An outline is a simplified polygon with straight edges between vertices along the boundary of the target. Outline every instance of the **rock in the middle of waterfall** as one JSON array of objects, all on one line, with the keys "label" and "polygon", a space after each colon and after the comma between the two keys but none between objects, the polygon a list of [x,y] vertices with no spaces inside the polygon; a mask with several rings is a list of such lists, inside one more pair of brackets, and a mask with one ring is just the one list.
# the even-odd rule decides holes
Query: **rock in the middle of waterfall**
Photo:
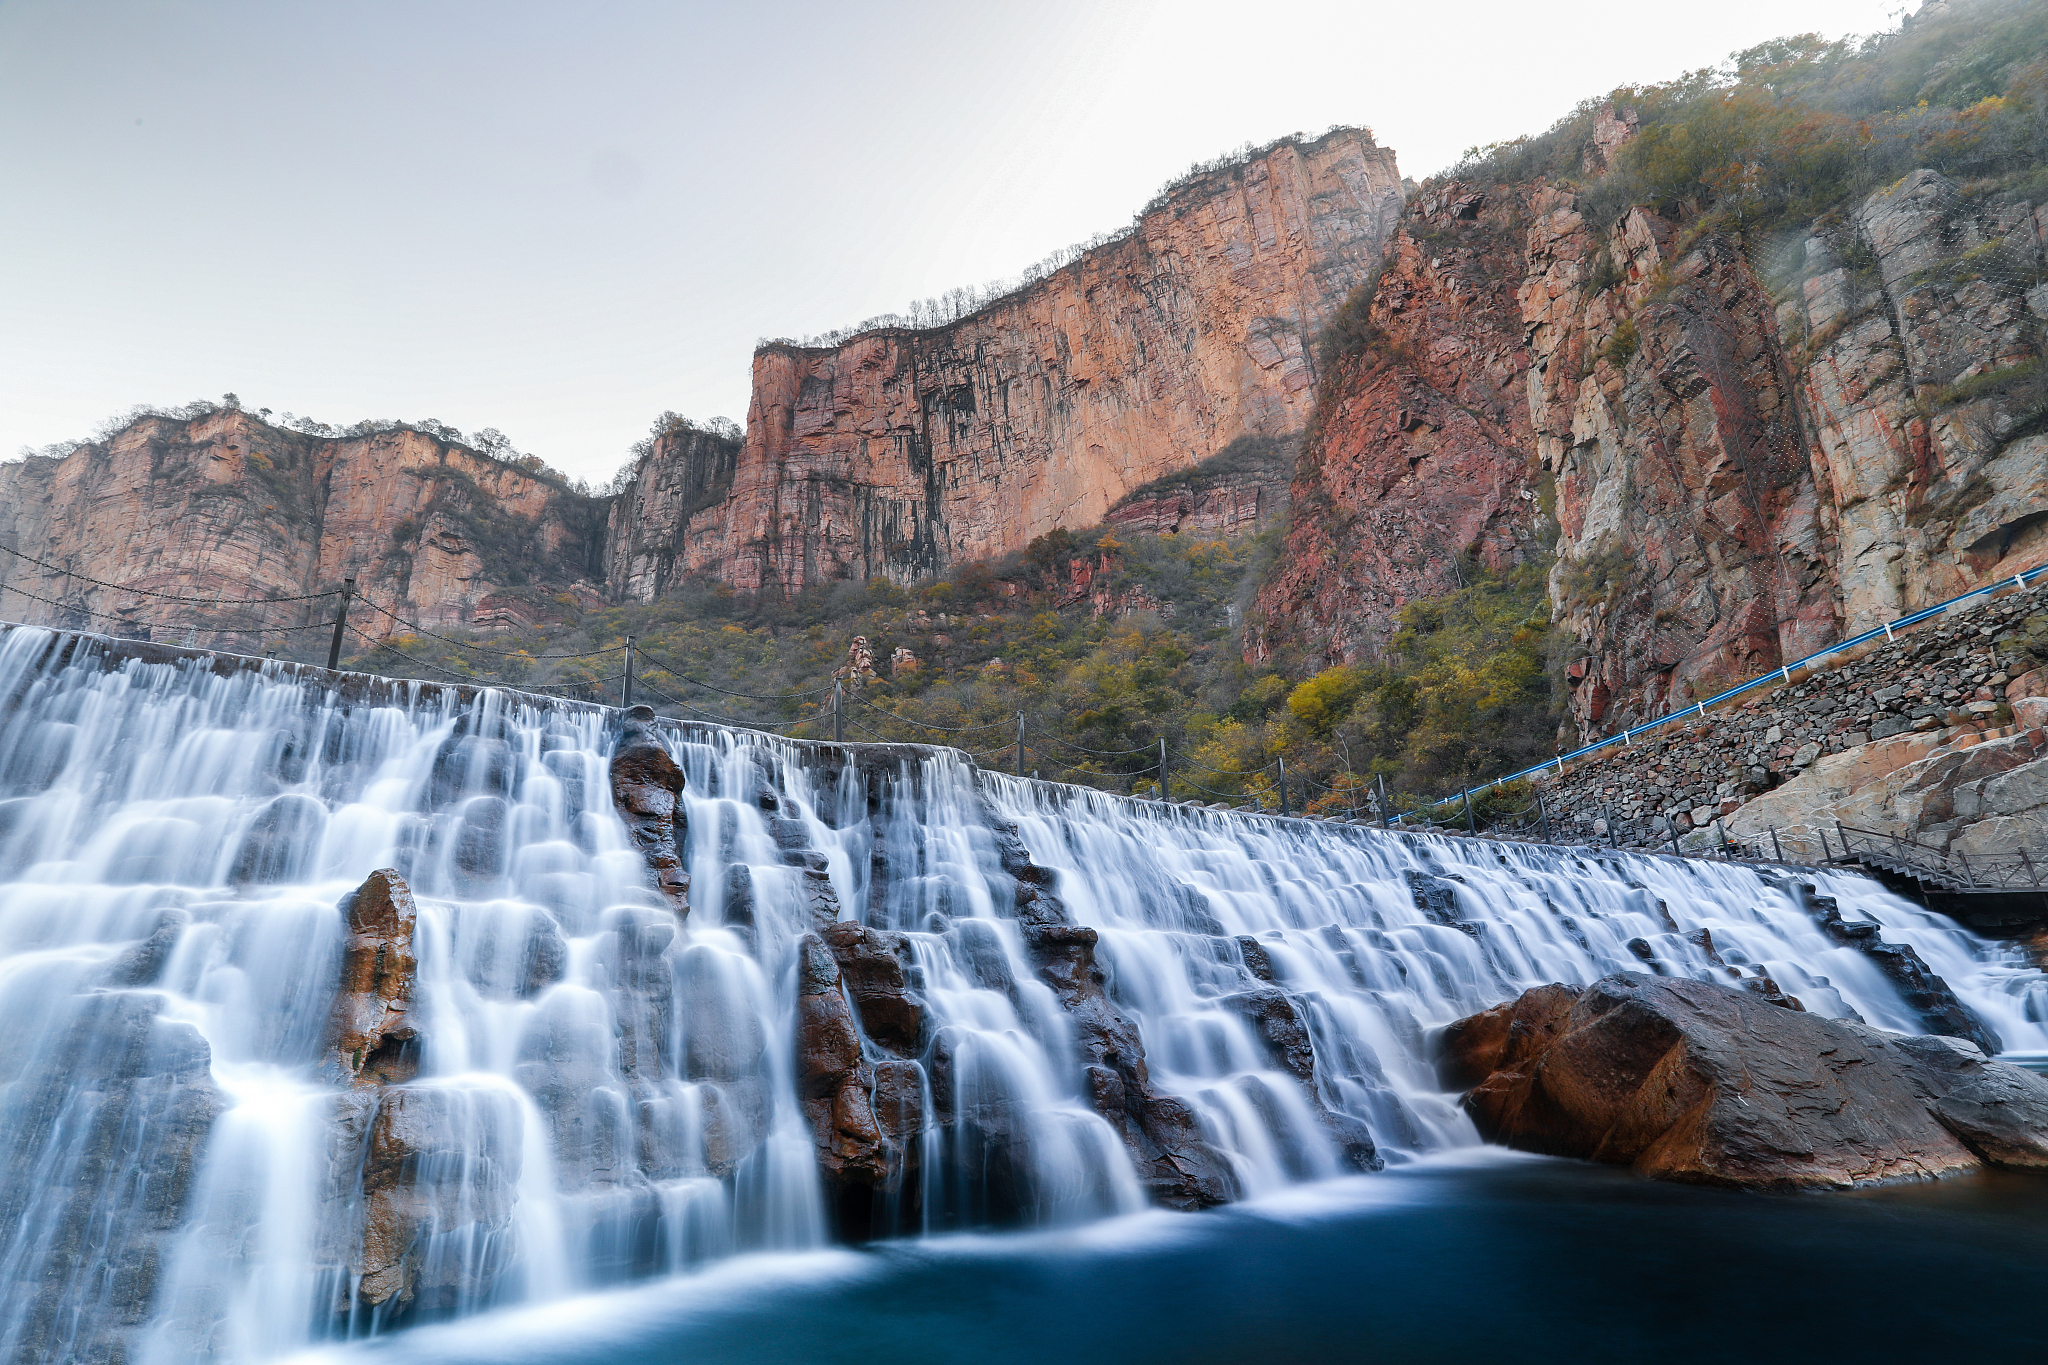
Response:
[{"label": "rock in the middle of waterfall", "polygon": [[1751,993],[1702,982],[1617,972],[1585,988],[1549,985],[1451,1026],[1445,1037],[1445,1066],[1459,1084],[1473,1086],[1465,1105],[1487,1138],[1528,1150],[1630,1165],[1640,1173],[1681,1181],[1762,1188],[1834,1187],[1944,1175],[1992,1163],[2036,1166],[2048,1163],[2048,1080],[1986,1057],[1961,1039],[1930,1049],[1927,1043],[1775,1006]]}]

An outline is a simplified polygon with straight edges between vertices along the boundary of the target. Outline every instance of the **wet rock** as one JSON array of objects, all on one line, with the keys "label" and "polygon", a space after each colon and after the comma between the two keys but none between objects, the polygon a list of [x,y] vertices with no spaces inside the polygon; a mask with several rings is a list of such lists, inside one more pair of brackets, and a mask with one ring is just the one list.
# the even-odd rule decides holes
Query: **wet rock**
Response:
[{"label": "wet rock", "polygon": [[478,797],[465,803],[452,850],[452,862],[457,874],[471,884],[493,882],[504,875],[509,858],[508,835],[511,808],[502,797]]},{"label": "wet rock", "polygon": [[1856,1026],[1772,1006],[1741,990],[1698,982],[1617,972],[1583,989],[1552,984],[1451,1026],[1444,1039],[1447,1070],[1455,1082],[1474,1086],[1464,1102],[1485,1136],[1513,1147],[1633,1166],[1641,1174],[1688,1182],[1764,1188],[1835,1187],[1972,1170],[1978,1159],[1928,1111],[1911,1072]]},{"label": "wet rock", "polygon": [[676,936],[676,923],[663,912],[632,908],[620,912],[605,946],[605,964],[614,986],[612,1005],[618,1040],[620,1073],[632,1083],[655,1084],[670,1074],[675,999],[674,972],[667,953]]},{"label": "wet rock", "polygon": [[1860,950],[1892,981],[1909,1007],[1919,1014],[1929,1034],[1966,1038],[1989,1055],[2002,1049],[1996,1033],[1963,1004],[1941,977],[1933,972],[1910,944],[1890,944],[1882,938],[1879,925],[1870,921],[1846,922],[1835,898],[1817,895],[1811,883],[1797,883],[1793,890],[1830,940]]},{"label": "wet rock", "polygon": [[627,826],[633,844],[650,866],[659,893],[679,918],[687,916],[689,879],[680,854],[686,831],[686,813],[680,799],[686,778],[660,739],[651,707],[637,706],[627,710],[622,731],[610,764],[609,777],[614,806]]},{"label": "wet rock", "polygon": [[829,1186],[872,1186],[886,1177],[888,1164],[884,1141],[872,1109],[873,1074],[863,1056],[853,1012],[843,992],[840,971],[828,945],[816,934],[806,934],[798,943],[797,1085],[800,1102],[813,1130],[821,1174]]},{"label": "wet rock", "polygon": [[1317,1060],[1310,1030],[1296,1001],[1285,991],[1269,987],[1223,997],[1218,1003],[1247,1019],[1264,1044],[1275,1065],[1293,1075],[1301,1084],[1312,1108],[1347,1160],[1356,1169],[1372,1171],[1383,1167],[1369,1130],[1360,1119],[1328,1108],[1318,1085]]},{"label": "wet rock", "polygon": [[1246,970],[1253,976],[1261,981],[1272,982],[1277,979],[1269,952],[1259,940],[1250,936],[1240,936],[1235,941],[1239,948]]},{"label": "wet rock", "polygon": [[340,987],[329,1017],[327,1069],[333,1078],[348,1083],[398,1083],[411,1079],[417,1069],[418,1034],[410,1016],[417,965],[412,944],[418,910],[403,878],[393,869],[374,871],[340,906],[347,922]]},{"label": "wet rock", "polygon": [[[1203,1138],[1195,1115],[1183,1101],[1152,1088],[1142,1039],[1135,1023],[1115,1008],[1102,986],[1104,975],[1095,960],[1096,930],[1074,924],[1068,909],[1053,891],[1054,873],[1033,863],[1016,831],[983,801],[983,819],[994,836],[1002,870],[1015,881],[1015,912],[1023,941],[1037,971],[1068,1015],[1079,1063],[1088,1079],[1091,1102],[1124,1142],[1150,1198],[1169,1207],[1194,1210],[1238,1199],[1242,1191],[1226,1157]],[[938,1102],[939,1076],[933,1075],[934,1102]]]},{"label": "wet rock", "polygon": [[259,811],[242,837],[229,873],[229,881],[239,884],[295,881],[297,873],[318,846],[327,821],[327,808],[319,801],[305,795],[289,794],[274,798]]},{"label": "wet rock", "polygon": [[531,999],[564,977],[567,961],[567,943],[555,921],[543,913],[536,913],[531,924],[522,954],[520,980],[520,996]]},{"label": "wet rock", "polygon": [[916,1056],[923,1050],[928,1027],[923,1002],[912,986],[911,948],[903,934],[868,929],[854,921],[838,921],[823,930],[821,936],[834,956],[865,1033],[876,1044],[902,1056]]},{"label": "wet rock", "polygon": [[508,1230],[522,1161],[518,1107],[512,1097],[501,1092],[400,1086],[380,1093],[369,1126],[359,1177],[355,1246],[348,1267],[355,1286],[352,1308],[372,1310],[381,1322],[402,1312],[443,1311],[486,1300],[509,1260]]},{"label": "wet rock", "polygon": [[746,934],[751,944],[757,925],[758,905],[751,866],[743,863],[730,863],[726,869],[724,889],[723,922],[727,927]]},{"label": "wet rock", "polygon": [[2048,1168],[2048,1079],[2024,1068],[1989,1057],[1967,1040],[1951,1037],[1883,1034],[1892,1050],[1910,1059],[1908,1069],[1921,1095],[1939,1121],[1983,1160],[1996,1165],[2039,1169]]},{"label": "wet rock", "polygon": [[0,1224],[15,1230],[34,1224],[38,1234],[19,1245],[6,1273],[15,1360],[26,1362],[120,1362],[129,1358],[130,1336],[147,1321],[157,1302],[161,1271],[186,1220],[195,1175],[215,1120],[227,1104],[210,1075],[210,1047],[193,1026],[163,1019],[164,998],[145,992],[104,991],[65,1000],[40,1038],[14,1040],[0,1064],[10,1102],[10,1121],[0,1132]]},{"label": "wet rock", "polygon": [[191,918],[187,911],[176,907],[163,912],[156,926],[148,937],[118,955],[101,969],[97,979],[100,985],[117,989],[147,986],[155,982]]}]

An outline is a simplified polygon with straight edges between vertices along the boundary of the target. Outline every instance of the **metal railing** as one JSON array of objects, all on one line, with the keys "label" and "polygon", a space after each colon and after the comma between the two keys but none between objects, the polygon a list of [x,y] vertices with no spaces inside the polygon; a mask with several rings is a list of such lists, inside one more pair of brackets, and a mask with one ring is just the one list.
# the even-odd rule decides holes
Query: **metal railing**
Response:
[{"label": "metal railing", "polygon": [[1618,745],[1631,745],[1639,738],[1668,725],[1706,719],[1709,709],[1753,691],[1791,683],[1793,671],[1814,668],[1827,658],[1878,639],[1894,640],[1897,633],[1973,601],[2014,587],[2026,592],[2030,582],[2048,573],[2048,563],[1997,580],[1889,622],[1821,650],[1682,709],[1584,745],[1546,761],[1444,797],[1436,805],[1447,804],[1507,783],[1553,771],[1561,775],[1566,763]]},{"label": "metal railing", "polygon": [[1842,852],[1831,860],[1840,863],[1857,863],[1914,879],[1924,886],[1957,893],[2048,889],[2043,880],[2044,870],[2024,850],[2013,854],[1980,854],[1974,857],[1960,850],[1953,854],[1921,844],[1894,832],[1865,830],[1836,823]]}]

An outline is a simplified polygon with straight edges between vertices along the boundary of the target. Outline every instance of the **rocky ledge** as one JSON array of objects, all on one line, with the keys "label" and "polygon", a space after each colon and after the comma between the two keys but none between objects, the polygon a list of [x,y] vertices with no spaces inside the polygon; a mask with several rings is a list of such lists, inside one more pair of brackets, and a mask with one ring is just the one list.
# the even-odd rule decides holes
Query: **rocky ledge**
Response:
[{"label": "rocky ledge", "polygon": [[1640,1174],[1685,1182],[1765,1189],[1824,1188],[1937,1177],[1993,1165],[2048,1169],[2048,1079],[1992,1058],[1964,1039],[1894,1034],[1777,1006],[1754,994],[1707,983],[1618,972],[1583,988],[1552,984],[1454,1024],[1444,1034],[1443,1066],[1483,1135],[1508,1147],[1632,1166]]}]

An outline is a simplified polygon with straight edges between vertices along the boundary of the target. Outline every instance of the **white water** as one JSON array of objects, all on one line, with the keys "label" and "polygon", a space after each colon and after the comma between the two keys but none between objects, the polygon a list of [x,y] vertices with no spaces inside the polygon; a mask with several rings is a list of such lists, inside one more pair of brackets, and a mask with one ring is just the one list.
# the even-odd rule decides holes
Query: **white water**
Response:
[{"label": "white water", "polygon": [[[825,1245],[826,1211],[793,1075],[797,940],[812,927],[800,870],[786,865],[757,797],[767,788],[823,854],[844,915],[909,934],[926,1011],[954,1061],[955,1105],[1007,1115],[1030,1157],[1026,1221],[1072,1224],[1140,1207],[1142,1187],[1115,1131],[1089,1108],[1067,1018],[1025,955],[979,796],[1013,823],[1079,923],[1097,928],[1105,990],[1141,1031],[1155,1086],[1186,1099],[1248,1195],[1342,1171],[1306,1092],[1222,998],[1256,987],[1238,939],[1255,937],[1309,1022],[1321,1105],[1364,1122],[1390,1163],[1476,1140],[1426,1062],[1426,1031],[1536,985],[1644,967],[1627,943],[1645,939],[1668,971],[1726,980],[1684,933],[1706,927],[1726,962],[1767,972],[1810,1008],[1909,1031],[1917,1022],[1866,958],[1827,939],[1788,895],[1743,867],[1366,831],[1153,805],[980,774],[946,751],[902,763],[874,808],[856,772],[769,737],[699,728],[673,733],[685,771],[694,912],[678,932],[608,805],[606,713],[487,692],[465,704],[449,689],[400,686],[347,702],[287,669],[214,672],[204,662],[104,664],[99,642],[19,627],[0,635],[0,1028],[12,1044],[0,1057],[0,1360],[139,1359],[252,1361],[391,1325],[354,1296],[362,1163],[318,1064],[339,967],[343,898],[377,867],[398,867],[417,893],[421,1071],[397,1113],[418,1113],[433,1135],[401,1183],[419,1199],[418,1303],[444,1315],[583,1292],[746,1252]],[[2048,1050],[2048,981],[2018,958],[1855,878],[1823,878],[1822,890],[1918,952],[2015,1052]],[[907,1232],[975,1223],[983,1197],[933,1121]],[[1404,879],[1413,870],[1456,877],[1456,926],[1424,915]],[[753,927],[724,923],[731,866],[751,869]],[[178,1138],[217,1108],[203,1143],[181,1157]]]}]

